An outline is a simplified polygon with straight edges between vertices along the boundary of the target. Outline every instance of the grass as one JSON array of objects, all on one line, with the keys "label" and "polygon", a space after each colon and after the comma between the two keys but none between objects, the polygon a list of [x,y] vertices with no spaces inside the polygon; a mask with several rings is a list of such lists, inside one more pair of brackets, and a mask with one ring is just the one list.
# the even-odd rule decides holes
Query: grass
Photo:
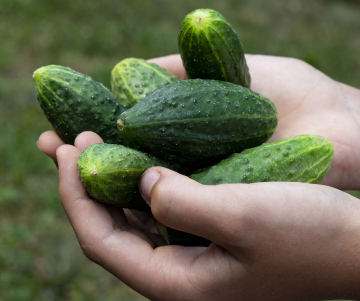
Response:
[{"label": "grass", "polygon": [[[189,12],[197,8],[206,7],[216,9],[226,17],[237,31],[247,52],[296,57],[306,61],[336,80],[360,88],[360,63],[359,6],[356,1],[295,1],[230,0],[216,1],[167,1],[163,0],[149,1],[115,1],[111,0],[97,1],[66,0],[60,1],[29,0],[2,0],[0,7],[0,142],[0,271],[0,299],[8,301],[35,300],[145,300],[140,296],[107,272],[84,258],[58,199],[57,188],[57,171],[53,162],[37,149],[36,142],[40,133],[51,128],[38,105],[36,100],[32,74],[38,67],[49,64],[61,64],[87,74],[109,87],[110,70],[123,58],[130,57],[150,58],[178,52],[176,38],[183,17]],[[351,192],[359,197],[359,192]]]}]

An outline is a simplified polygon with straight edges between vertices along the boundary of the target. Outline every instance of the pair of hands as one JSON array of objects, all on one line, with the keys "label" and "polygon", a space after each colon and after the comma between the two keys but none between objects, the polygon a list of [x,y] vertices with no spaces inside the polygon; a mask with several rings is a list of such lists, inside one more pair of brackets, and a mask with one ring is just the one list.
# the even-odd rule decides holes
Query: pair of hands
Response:
[{"label": "pair of hands", "polygon": [[[275,103],[278,110],[279,124],[271,140],[277,140],[301,134],[317,134],[328,138],[334,145],[335,155],[331,169],[321,185],[282,182],[205,186],[166,168],[154,167],[145,172],[139,184],[143,197],[149,202],[155,218],[170,227],[204,237],[214,242],[207,248],[198,247],[162,246],[156,234],[148,231],[147,218],[143,214],[106,206],[95,201],[89,197],[80,180],[76,164],[78,155],[89,145],[103,141],[98,135],[88,132],[80,133],[75,142],[75,146],[65,145],[53,131],[43,133],[39,139],[38,144],[41,150],[59,163],[59,196],[83,251],[88,258],[102,266],[141,294],[153,300],[315,300],[335,298],[360,298],[360,201],[338,189],[360,189],[360,142],[358,138],[360,126],[360,91],[335,81],[305,63],[295,59],[255,55],[247,55],[247,60],[252,78],[251,89],[265,96]],[[183,79],[187,78],[179,55],[175,55],[151,60]]]}]

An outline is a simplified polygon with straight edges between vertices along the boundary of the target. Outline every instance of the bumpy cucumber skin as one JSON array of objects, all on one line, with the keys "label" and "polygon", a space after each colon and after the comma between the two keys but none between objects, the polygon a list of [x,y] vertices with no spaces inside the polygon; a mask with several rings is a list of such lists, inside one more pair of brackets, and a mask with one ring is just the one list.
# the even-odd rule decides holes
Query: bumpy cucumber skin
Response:
[{"label": "bumpy cucumber skin", "polygon": [[68,67],[56,65],[48,65],[35,70],[33,78],[37,89],[37,98],[42,109],[47,118],[54,128],[57,133],[64,142],[72,145],[77,135],[84,131],[92,131],[100,135],[103,140],[108,143],[117,143],[121,144],[125,142],[119,133],[116,126],[116,121],[118,117],[126,108],[119,103],[115,96],[102,84],[93,80],[88,76],[75,71]]},{"label": "bumpy cucumber skin", "polygon": [[137,58],[126,58],[118,63],[113,69],[111,73],[111,91],[126,108],[130,108],[142,100],[145,96],[159,88],[171,83],[179,80],[176,76],[168,72],[163,68],[154,63],[149,63],[143,59]]},{"label": "bumpy cucumber skin", "polygon": [[214,80],[192,79],[172,83],[151,93],[138,104],[121,114],[118,121],[118,127],[121,133],[132,147],[148,152],[168,162],[179,162],[193,171],[197,168],[208,166],[235,152],[239,152],[245,149],[259,145],[268,140],[276,128],[278,119],[276,108],[271,101],[247,88],[232,83]]},{"label": "bumpy cucumber skin", "polygon": [[330,141],[322,137],[314,135],[301,135],[274,142],[264,144],[232,155],[211,167],[201,170],[190,176],[193,179],[202,184],[211,185],[230,183],[250,183],[270,181],[297,182],[310,183],[315,184],[320,182],[326,174],[330,168],[334,154],[334,150]]},{"label": "bumpy cucumber skin", "polygon": [[98,201],[118,207],[133,209],[149,212],[150,208],[141,197],[138,187],[139,180],[143,172],[147,169],[154,166],[161,166],[171,168],[172,166],[154,157],[121,145],[100,143],[91,145],[84,150],[79,157],[77,163],[80,176],[85,188],[90,195]]},{"label": "bumpy cucumber skin", "polygon": [[[245,150],[241,153],[234,154],[211,167],[201,170],[189,176],[194,180],[205,185],[214,185],[236,183],[249,183],[273,181],[294,182],[301,182],[314,184],[319,183],[330,169],[332,160],[334,155],[334,150],[330,141],[322,137],[314,135],[300,135],[274,142],[269,143],[265,143],[257,147]],[[209,243],[204,238],[187,233],[172,229],[161,224],[155,224],[159,232],[164,238],[167,243],[171,245],[198,246],[207,246]]]},{"label": "bumpy cucumber skin", "polygon": [[178,37],[178,44],[179,50],[186,72],[188,78],[194,78],[213,79],[226,81],[241,85],[245,87],[250,87],[251,79],[246,61],[242,44],[231,24],[218,12],[210,9],[198,9],[188,14],[183,20]]}]

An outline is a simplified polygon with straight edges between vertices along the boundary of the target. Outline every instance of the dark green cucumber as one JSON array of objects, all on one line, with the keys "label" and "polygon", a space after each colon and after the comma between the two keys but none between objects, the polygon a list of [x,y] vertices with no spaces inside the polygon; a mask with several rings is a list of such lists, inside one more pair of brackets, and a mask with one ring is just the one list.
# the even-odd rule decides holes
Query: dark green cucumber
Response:
[{"label": "dark green cucumber", "polygon": [[80,176],[86,190],[93,198],[101,202],[119,207],[145,211],[149,211],[150,208],[141,197],[138,187],[139,180],[143,172],[147,169],[154,166],[173,167],[163,161],[146,154],[121,145],[100,143],[91,145],[84,150],[79,157],[77,163]]},{"label": "dark green cucumber", "polygon": [[251,80],[248,67],[246,61],[242,44],[231,24],[218,12],[210,9],[197,9],[186,16],[182,22],[178,38],[178,44],[179,50],[186,72],[188,78],[194,78],[213,79],[226,81],[241,85],[245,87],[250,87]]},{"label": "dark green cucumber", "polygon": [[111,88],[113,93],[126,108],[129,108],[141,101],[146,95],[155,90],[168,84],[179,80],[176,76],[168,72],[163,68],[154,63],[149,63],[143,59],[135,58],[126,58],[118,63],[113,69],[111,73]]},{"label": "dark green cucumber", "polygon": [[[322,137],[314,135],[301,135],[269,143],[265,143],[260,146],[246,150],[241,153],[237,153],[232,155],[211,167],[198,171],[189,177],[202,184],[209,185],[215,185],[233,183],[250,183],[271,181],[294,182],[312,183],[313,184],[319,183],[330,169],[332,160],[334,155],[334,150],[330,141]],[[159,223],[155,223],[159,232],[164,238],[168,244],[188,245],[199,246],[197,245],[206,246],[210,243],[200,237],[194,235],[169,228]]]},{"label": "dark green cucumber", "polygon": [[148,152],[168,162],[178,162],[191,169],[208,166],[235,152],[239,152],[245,149],[259,145],[268,140],[275,130],[278,121],[276,108],[271,101],[247,88],[232,83],[213,80],[194,79],[175,82],[157,90],[147,96],[138,104],[121,114],[118,120],[118,127],[122,135],[132,147]]},{"label": "dark green cucumber", "polygon": [[124,140],[116,129],[116,123],[117,117],[126,109],[118,101],[111,91],[102,84],[93,80],[88,76],[75,71],[67,67],[56,65],[49,65],[40,68],[35,71],[33,77],[37,90],[37,98],[44,113],[60,137],[65,143],[72,144],[79,133],[86,131],[92,131],[100,135],[105,142],[112,143],[124,143]]}]

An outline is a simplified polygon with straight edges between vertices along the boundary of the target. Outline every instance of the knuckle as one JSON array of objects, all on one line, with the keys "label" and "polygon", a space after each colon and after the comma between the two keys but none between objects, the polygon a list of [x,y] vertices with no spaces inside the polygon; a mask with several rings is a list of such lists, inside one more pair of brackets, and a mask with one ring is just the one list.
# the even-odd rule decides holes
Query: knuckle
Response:
[{"label": "knuckle", "polygon": [[93,247],[92,246],[82,242],[80,242],[80,246],[82,251],[85,256],[86,257],[91,261],[97,263],[97,260],[95,254],[96,254]]}]

